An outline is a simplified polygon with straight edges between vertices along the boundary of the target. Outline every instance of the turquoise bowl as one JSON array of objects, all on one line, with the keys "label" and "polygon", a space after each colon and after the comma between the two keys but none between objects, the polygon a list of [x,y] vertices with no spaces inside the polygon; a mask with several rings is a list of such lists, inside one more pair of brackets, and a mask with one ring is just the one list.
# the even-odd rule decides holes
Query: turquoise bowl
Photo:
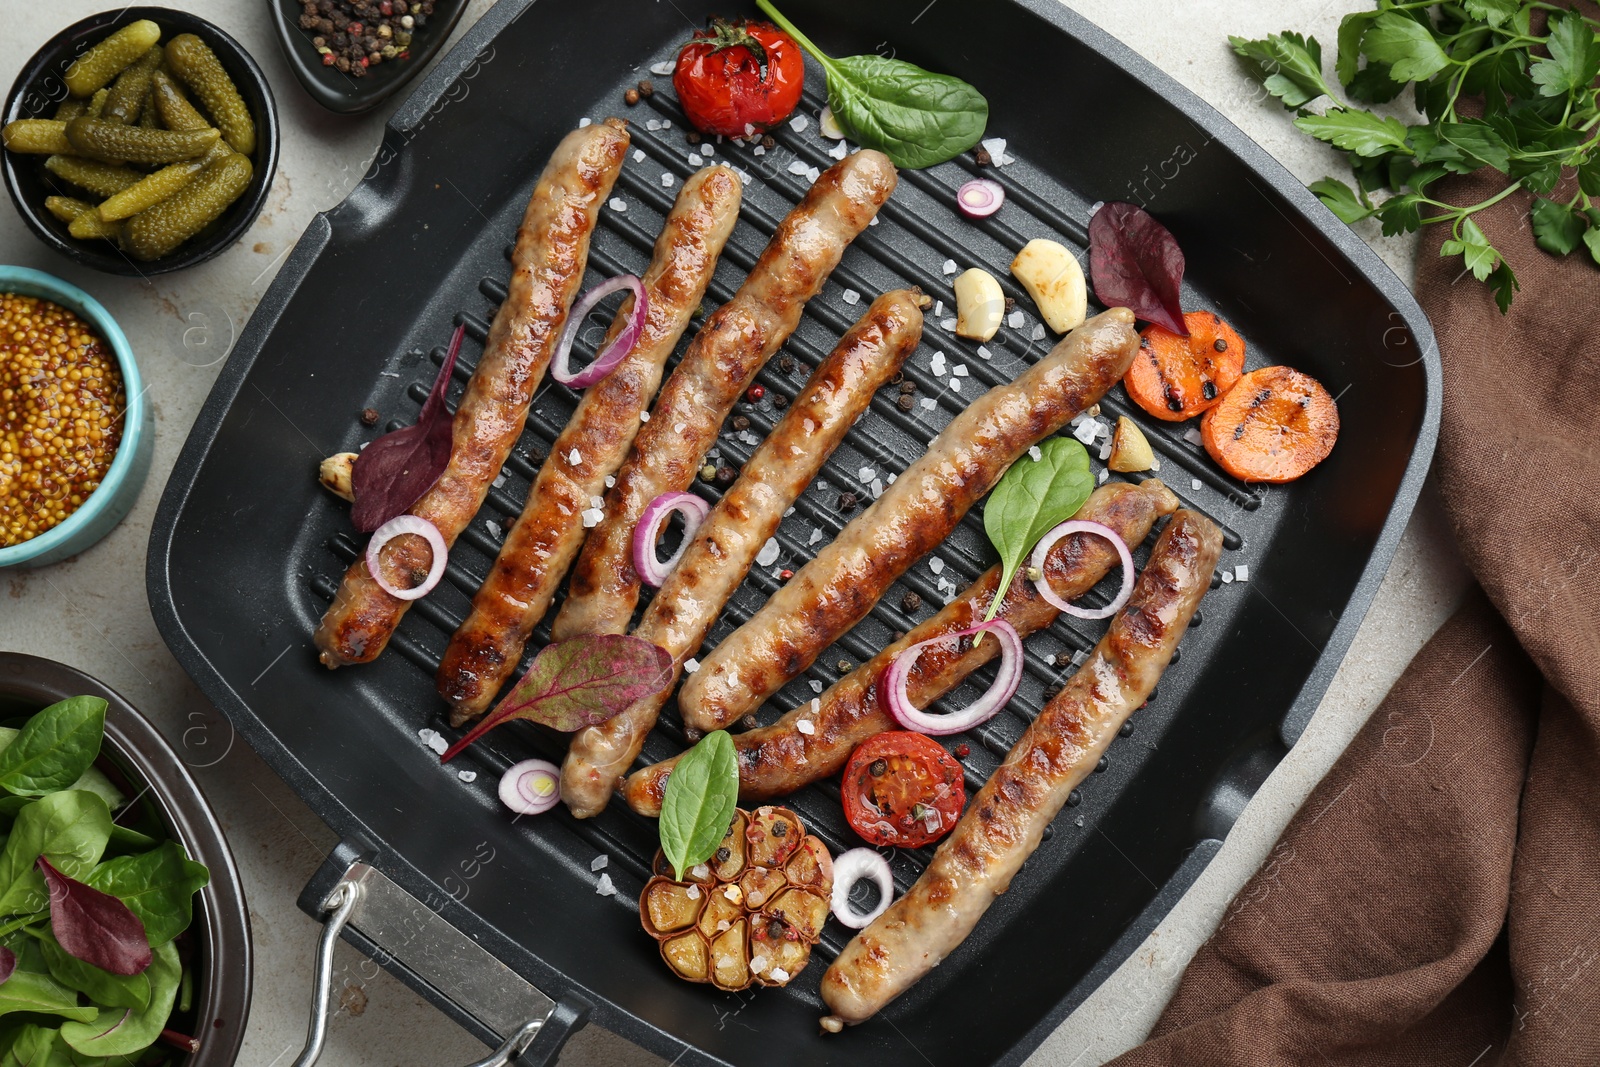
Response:
[{"label": "turquoise bowl", "polygon": [[51,300],[79,315],[112,348],[123,378],[129,405],[124,414],[123,437],[104,480],[82,505],[61,523],[40,536],[11,547],[0,547],[0,568],[38,566],[60,561],[87,549],[111,531],[130,511],[149,474],[154,442],[153,410],[146,398],[144,384],[130,344],[115,320],[98,301],[77,287],[39,270],[0,264],[0,293],[12,293]]}]

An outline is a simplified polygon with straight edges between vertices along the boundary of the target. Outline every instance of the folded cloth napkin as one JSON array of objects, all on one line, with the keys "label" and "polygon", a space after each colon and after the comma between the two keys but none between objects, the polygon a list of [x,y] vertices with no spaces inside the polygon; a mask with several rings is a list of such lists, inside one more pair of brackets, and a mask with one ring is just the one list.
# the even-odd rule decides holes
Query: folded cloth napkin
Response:
[{"label": "folded cloth napkin", "polygon": [[[1523,287],[1504,318],[1485,287],[1436,254],[1445,234],[1425,231],[1416,291],[1436,330],[1444,372],[1442,425],[1434,470],[1465,560],[1481,587],[1421,652],[1292,821],[1271,855],[1231,904],[1218,930],[1194,958],[1148,1041],[1114,1061],[1116,1067],[1273,1067],[1459,1067],[1600,1065],[1600,444],[1600,273],[1584,251],[1559,259],[1536,249],[1528,219],[1529,198],[1519,193],[1475,217],[1516,269]],[[1477,203],[1504,187],[1505,177],[1486,170],[1448,187],[1450,202]]]}]

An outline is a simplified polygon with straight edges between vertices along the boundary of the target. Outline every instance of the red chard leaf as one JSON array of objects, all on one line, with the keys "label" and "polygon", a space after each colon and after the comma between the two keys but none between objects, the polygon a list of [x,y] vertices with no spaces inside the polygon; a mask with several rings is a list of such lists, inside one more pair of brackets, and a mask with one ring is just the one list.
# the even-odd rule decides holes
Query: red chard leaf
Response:
[{"label": "red chard leaf", "polygon": [[443,753],[440,760],[445,763],[490,729],[517,718],[537,722],[563,732],[572,732],[605,722],[638,701],[658,693],[672,683],[672,658],[665,650],[641,638],[622,635],[586,635],[548,645],[540,651],[512,692],[466,735]]},{"label": "red chard leaf", "polygon": [[17,958],[13,950],[4,946],[0,946],[0,985],[8,980],[15,971],[17,963]]},{"label": "red chard leaf", "polygon": [[62,947],[71,956],[116,975],[130,976],[142,973],[151,964],[153,956],[143,923],[123,901],[67,876],[55,868],[46,857],[40,856],[36,862],[49,887],[51,930]]},{"label": "red chard leaf", "polygon": [[445,398],[464,332],[464,326],[458,326],[435,382],[422,407],[416,424],[384,434],[361,451],[350,474],[354,501],[350,518],[358,531],[369,534],[394,517],[403,514],[433,486],[448,465],[453,445],[453,418],[446,407]]},{"label": "red chard leaf", "polygon": [[1189,336],[1178,297],[1186,260],[1173,235],[1160,223],[1138,206],[1122,202],[1104,203],[1094,214],[1089,225],[1090,262],[1093,286],[1097,300],[1106,307],[1126,306],[1139,318],[1162,326],[1182,336]]}]

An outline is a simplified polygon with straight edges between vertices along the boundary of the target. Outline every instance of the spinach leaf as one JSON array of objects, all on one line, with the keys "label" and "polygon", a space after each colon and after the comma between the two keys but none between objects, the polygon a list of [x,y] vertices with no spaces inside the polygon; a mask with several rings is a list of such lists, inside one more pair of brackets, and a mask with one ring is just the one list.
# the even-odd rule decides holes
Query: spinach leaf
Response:
[{"label": "spinach leaf", "polygon": [[148,1006],[151,995],[151,985],[148,971],[130,976],[116,975],[74,957],[65,950],[51,933],[46,930],[37,934],[50,975],[63,985],[82,992],[99,1005],[111,1007],[142,1009]]},{"label": "spinach leaf", "polygon": [[984,621],[994,618],[1022,561],[1045,534],[1077,512],[1093,490],[1095,483],[1086,450],[1077,440],[1053,437],[1039,445],[1039,459],[1023,458],[1013,464],[990,495],[984,507],[984,527],[1002,560],[1002,578]]},{"label": "spinach leaf", "polygon": [[659,823],[663,851],[680,882],[689,869],[709,859],[727,833],[735,814],[739,780],[737,759],[733,743],[727,732],[719,730],[708,734],[680,758],[666,784]]},{"label": "spinach leaf", "polygon": [[31,1012],[58,1016],[81,1023],[95,1018],[99,1010],[92,1005],[78,1006],[78,992],[59,983],[51,975],[18,969],[4,984],[0,984],[0,1015],[18,1012]]},{"label": "spinach leaf", "polygon": [[37,796],[69,788],[82,777],[98,754],[102,740],[107,702],[99,697],[81,696],[66,699],[37,712],[0,754],[0,788],[14,795]]},{"label": "spinach leaf", "polygon": [[[155,950],[153,961],[147,971],[151,987],[149,1002],[145,1008],[102,1008],[89,1020],[63,1023],[60,1036],[71,1048],[84,1055],[97,1056],[124,1056],[142,1051],[157,1038],[170,1016],[181,974],[181,966],[176,948],[170,942]],[[0,986],[0,995],[5,992],[6,986]]]},{"label": "spinach leaf", "polygon": [[757,0],[758,6],[819,61],[827,76],[829,105],[841,127],[862,146],[883,151],[897,166],[918,169],[944,162],[977,145],[986,129],[989,103],[974,86],[955,77],[931,72],[905,61],[873,54],[836,58],[826,55],[766,0]]},{"label": "spinach leaf", "polygon": [[110,835],[107,852],[116,855],[125,855],[145,852],[160,844],[157,839],[132,828],[114,823]]},{"label": "spinach leaf", "polygon": [[0,916],[40,910],[48,904],[44,878],[35,868],[35,861],[43,854],[58,869],[76,879],[87,875],[100,860],[111,831],[111,816],[105,801],[94,793],[69,789],[43,797],[20,810],[0,857]]},{"label": "spinach leaf", "polygon": [[209,881],[208,869],[202,864],[190,860],[179,843],[169,840],[149,852],[107,860],[94,869],[84,880],[90,886],[121,899],[144,924],[145,932],[152,946],[168,942],[191,924],[193,895]]}]

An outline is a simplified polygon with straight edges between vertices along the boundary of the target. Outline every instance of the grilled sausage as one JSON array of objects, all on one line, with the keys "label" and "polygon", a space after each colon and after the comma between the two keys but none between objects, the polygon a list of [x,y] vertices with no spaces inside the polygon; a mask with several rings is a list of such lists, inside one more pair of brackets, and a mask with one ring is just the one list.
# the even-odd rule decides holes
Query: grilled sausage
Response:
[{"label": "grilled sausage", "polygon": [[[915,291],[899,290],[882,295],[818,366],[780,422],[752,454],[741,476],[711,511],[682,558],[656,594],[634,634],[667,650],[674,658],[674,683],[741,581],[764,543],[774,534],[788,508],[811,481],[869,403],[875,390],[891,377],[919,343],[923,318],[919,305],[925,298]],[[671,690],[670,685],[658,695],[644,699],[602,724],[584,729],[573,737],[562,771],[561,795],[577,818],[591,817],[603,811],[618,781],[637,756]]]},{"label": "grilled sausage", "polygon": [[[642,278],[647,294],[647,320],[635,345],[613,371],[585,392],[534,481],[523,510],[510,532],[468,615],[452,637],[436,677],[438,692],[451,706],[451,723],[456,726],[483,713],[516,667],[528,637],[543,616],[585,536],[581,515],[605,489],[604,480],[620,466],[641,424],[640,415],[660,384],[664,365],[702,299],[738,215],[743,183],[729,166],[708,167],[686,179],[656,243],[652,260]],[[633,305],[631,296],[619,311],[605,341],[620,332]]]},{"label": "grilled sausage", "polygon": [[824,649],[866,615],[886,589],[918,559],[944,541],[974,503],[987,493],[1019,455],[1095,402],[1124,375],[1138,348],[1132,311],[1116,307],[1073,329],[1049,354],[1010,383],[993,388],[957,416],[912,465],[748,621],[720,644],[680,689],[679,704],[686,724],[705,732],[726,727],[807,668]]},{"label": "grilled sausage", "polygon": [[[569,133],[557,147],[535,187],[517,236],[508,295],[494,318],[484,350],[454,416],[451,460],[440,478],[409,510],[433,523],[451,545],[476,514],[524,426],[531,398],[544,374],[579,287],[598,213],[620,172],[630,140],[623,120],[610,119]],[[364,558],[353,561],[315,635],[321,662],[330,668],[372,661],[382,652],[410,603],[387,594],[369,574]],[[426,572],[432,555],[420,537],[395,538],[382,552],[383,563],[399,572]]]},{"label": "grilled sausage", "polygon": [[656,496],[688,487],[730,410],[759,369],[796,328],[806,302],[816,295],[850,243],[870,222],[896,185],[896,168],[883,154],[865,149],[828,168],[781,223],[739,291],[708,318],[657,399],[605,502],[603,519],[590,532],[570,578],[568,595],[552,627],[556,641],[587,633],[625,633],[639,599],[639,579],[631,563],[631,540],[640,516]]},{"label": "grilled sausage", "polygon": [[[872,735],[898,727],[883,706],[879,688],[891,662],[902,649],[974,626],[983,620],[1002,572],[998,565],[982,575],[948,605],[829,688],[813,707],[809,702],[770,725],[734,735],[739,764],[741,801],[756,802],[790,793],[841,770],[856,746]],[[1178,498],[1157,479],[1138,484],[1116,483],[1098,488],[1073,517],[1109,525],[1129,546],[1141,543],[1157,520],[1178,508]],[[998,654],[998,641],[925,649],[908,675],[907,693],[911,703],[920,710],[941,697]],[[1117,562],[1117,554],[1104,538],[1074,533],[1061,539],[1048,555],[1043,569],[1053,589],[1070,600],[1091,589]],[[1039,595],[1032,582],[1019,577],[1012,584],[996,617],[1010,622],[1023,637],[1052,625],[1060,613]],[[623,798],[637,813],[656,817],[676,758],[634,772],[623,785]],[[797,724],[808,721],[811,732],[802,732]]]},{"label": "grilled sausage", "polygon": [[829,1030],[867,1020],[943,960],[967,936],[1039,844],[1044,831],[1076,786],[1089,776],[1125,720],[1152,692],[1209,584],[1221,548],[1221,532],[1209,519],[1188,510],[1179,510],[1163,532],[1126,605],[1113,618],[1109,630],[1060,694],[1047,704],[987,782],[970,801],[963,816],[912,888],[848,944],[822,978],[821,995],[834,1014],[823,1023]]}]

